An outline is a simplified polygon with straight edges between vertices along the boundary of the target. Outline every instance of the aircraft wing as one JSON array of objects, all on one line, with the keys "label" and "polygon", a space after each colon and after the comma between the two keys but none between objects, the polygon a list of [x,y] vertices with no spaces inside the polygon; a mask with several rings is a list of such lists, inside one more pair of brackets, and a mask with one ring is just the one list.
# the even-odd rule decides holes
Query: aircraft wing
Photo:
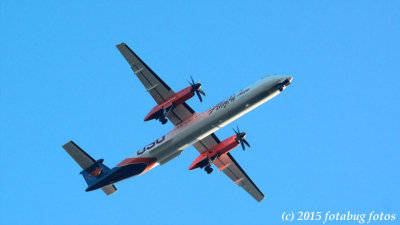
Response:
[{"label": "aircraft wing", "polygon": [[[174,95],[175,93],[168,85],[137,56],[125,43],[121,43],[116,46],[126,60],[130,65],[132,70],[156,102],[158,105]],[[168,119],[175,125],[179,124],[194,114],[194,110],[185,103],[184,103],[172,109],[172,112],[167,115]]]},{"label": "aircraft wing", "polygon": [[[236,161],[230,153],[228,153],[223,155],[214,161],[214,165],[218,167],[222,171],[236,184],[240,186],[259,202],[263,200],[265,196],[263,194]],[[214,133],[197,142],[193,145],[200,153],[200,154],[215,146],[220,142],[216,135]]]},{"label": "aircraft wing", "polygon": [[[163,102],[175,94],[175,92],[153,71],[124,43],[121,43],[116,46],[126,60],[130,65],[133,71],[156,102],[158,104]],[[213,163],[227,175],[230,179],[243,188],[258,201],[260,201],[265,197],[235,160],[230,153],[227,154],[222,156]],[[176,126],[191,116],[195,113],[193,109],[185,103],[184,103],[174,108],[167,116],[170,121]],[[220,142],[214,133],[197,142],[193,146],[201,153],[215,146]]]}]

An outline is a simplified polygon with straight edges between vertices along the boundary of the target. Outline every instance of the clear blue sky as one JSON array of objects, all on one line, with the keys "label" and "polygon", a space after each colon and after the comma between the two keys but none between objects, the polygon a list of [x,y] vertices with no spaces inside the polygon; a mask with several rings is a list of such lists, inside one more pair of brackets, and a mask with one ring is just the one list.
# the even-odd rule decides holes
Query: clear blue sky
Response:
[{"label": "clear blue sky", "polygon": [[[248,1],[182,1],[145,3],[141,1],[40,1],[0,1],[1,75],[0,224],[261,224],[280,224],[283,211],[322,211],[368,213],[372,210],[400,215],[399,139],[400,113],[399,107],[400,5],[398,1]],[[95,158],[104,158],[107,165],[111,167],[171,129],[172,125],[161,126],[157,121],[143,122],[143,118],[155,104],[115,47],[119,42],[125,42],[161,77],[176,91],[186,87],[190,74],[202,83],[207,96],[201,105],[196,98],[187,102],[197,111],[203,111],[267,74],[293,74],[293,83],[280,95],[216,133],[221,140],[234,134],[230,128],[237,125],[248,134],[247,140],[253,145],[250,151],[235,149],[231,152],[267,197],[259,204],[221,173],[206,174],[199,170],[191,171],[187,169],[199,153],[192,147],[186,149],[180,157],[143,175],[117,184],[118,192],[108,197],[100,191],[85,193],[86,184],[79,174],[80,168],[60,146],[72,139]]]}]

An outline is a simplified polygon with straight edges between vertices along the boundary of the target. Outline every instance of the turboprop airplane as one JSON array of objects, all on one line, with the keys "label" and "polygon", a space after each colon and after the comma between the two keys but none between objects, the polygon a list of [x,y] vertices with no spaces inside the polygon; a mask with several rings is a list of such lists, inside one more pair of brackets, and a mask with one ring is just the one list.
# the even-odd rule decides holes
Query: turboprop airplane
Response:
[{"label": "turboprop airplane", "polygon": [[200,168],[205,170],[209,174],[213,171],[212,164],[225,174],[236,184],[243,188],[254,198],[258,201],[264,200],[264,195],[240,166],[229,152],[240,144],[243,150],[251,145],[245,139],[246,133],[241,131],[237,128],[234,135],[222,141],[213,133],[279,94],[292,82],[292,76],[266,76],[248,87],[222,101],[204,112],[197,113],[185,102],[195,95],[202,101],[202,96],[206,95],[201,89],[201,82],[195,83],[192,78],[189,86],[176,93],[131,50],[124,42],[116,46],[129,64],[136,75],[153,98],[157,104],[148,114],[144,120],[157,120],[164,124],[170,121],[174,126],[169,132],[151,143],[140,149],[131,156],[125,159],[111,169],[103,164],[104,159],[95,160],[72,141],[66,143],[63,147],[82,169],[82,174],[88,186],[86,192],[101,188],[108,196],[117,190],[114,184],[127,178],[143,174],[158,165],[163,165],[181,154],[184,149],[192,145],[198,150],[200,154],[189,167],[190,170]]}]

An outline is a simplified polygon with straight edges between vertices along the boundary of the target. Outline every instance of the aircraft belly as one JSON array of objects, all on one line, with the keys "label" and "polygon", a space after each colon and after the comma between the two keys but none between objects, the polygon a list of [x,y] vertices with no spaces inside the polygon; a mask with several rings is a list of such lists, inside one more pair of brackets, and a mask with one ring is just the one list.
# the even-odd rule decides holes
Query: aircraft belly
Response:
[{"label": "aircraft belly", "polygon": [[220,117],[218,121],[223,121],[218,123],[218,127],[221,128],[225,126],[235,120],[247,113],[256,108],[262,104],[276,96],[279,92],[278,90],[270,92],[264,93],[260,95],[247,101],[232,107],[233,108],[229,110],[229,113],[224,114]]},{"label": "aircraft belly", "polygon": [[235,120],[269,100],[276,96],[276,95],[280,93],[273,85],[270,88],[261,90],[262,91],[255,90],[247,95],[249,96],[244,96],[240,98],[236,101],[228,105],[224,110],[220,110],[220,112],[215,113],[214,117],[210,116],[212,120],[211,124],[212,128],[217,126],[217,130],[225,126]]},{"label": "aircraft belly", "polygon": [[167,157],[166,157],[158,162],[160,163],[158,164],[162,165],[166,163],[180,155],[182,152],[182,150],[178,150],[180,151],[176,151],[172,154]]},{"label": "aircraft belly", "polygon": [[274,97],[280,93],[273,82],[267,85],[269,86],[260,86],[255,88],[245,95],[242,96],[229,104],[224,108],[215,112],[211,113],[207,111],[201,114],[197,119],[179,128],[174,132],[166,136],[166,142],[154,149],[144,154],[143,157],[148,156],[157,158],[157,163],[161,165],[180,155],[182,150],[211,134],[250,111]]}]

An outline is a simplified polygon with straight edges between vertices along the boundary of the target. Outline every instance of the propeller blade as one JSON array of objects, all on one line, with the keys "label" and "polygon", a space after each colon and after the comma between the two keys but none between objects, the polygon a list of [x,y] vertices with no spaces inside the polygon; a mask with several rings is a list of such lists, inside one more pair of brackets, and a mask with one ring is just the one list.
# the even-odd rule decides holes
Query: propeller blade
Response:
[{"label": "propeller blade", "polygon": [[203,96],[206,96],[205,92],[203,90],[199,89],[196,91],[200,92]]},{"label": "propeller blade", "polygon": [[236,133],[234,134],[238,135],[237,131],[233,128],[231,129]]},{"label": "propeller blade", "polygon": [[201,102],[202,102],[202,98],[198,91],[196,91],[196,93],[200,101]]},{"label": "propeller blade", "polygon": [[242,140],[250,149],[250,144],[244,139]]},{"label": "propeller blade", "polygon": [[242,141],[240,141],[243,151],[245,150],[245,147]]},{"label": "propeller blade", "polygon": [[195,83],[192,76],[190,76],[191,78],[192,84],[196,84]]},{"label": "propeller blade", "polygon": [[240,133],[241,133],[238,126],[237,127],[237,132]]}]

